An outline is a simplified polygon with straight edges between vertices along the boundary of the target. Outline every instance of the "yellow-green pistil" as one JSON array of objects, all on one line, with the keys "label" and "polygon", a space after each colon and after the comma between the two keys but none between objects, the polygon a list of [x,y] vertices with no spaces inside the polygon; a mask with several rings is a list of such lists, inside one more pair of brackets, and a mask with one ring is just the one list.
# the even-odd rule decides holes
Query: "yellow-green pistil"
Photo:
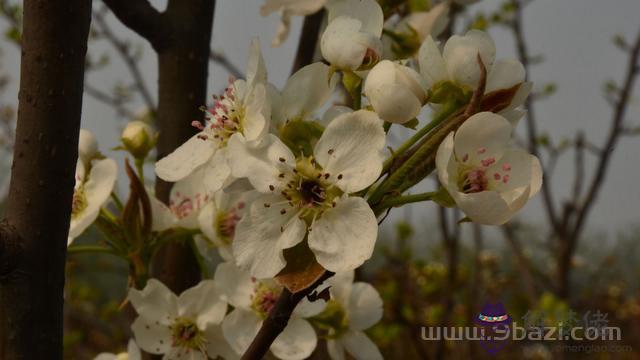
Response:
[{"label": "yellow-green pistil", "polygon": [[199,329],[195,321],[186,317],[178,317],[170,327],[172,335],[173,346],[183,348],[201,351],[204,350],[206,343],[206,339],[203,331]]},{"label": "yellow-green pistil", "polygon": [[[301,157],[296,160],[296,164],[292,173],[280,173],[279,177],[286,180],[285,188],[281,190],[281,194],[287,201],[300,218],[311,224],[314,218],[321,214],[323,211],[336,205],[335,200],[344,193],[334,183],[338,180],[342,179],[342,174],[332,174],[325,172],[315,161],[312,157]],[[283,215],[287,213],[287,208],[280,211]],[[275,192],[275,187],[271,184],[270,189]],[[265,204],[265,207],[270,207],[271,204]],[[284,157],[279,160],[285,162]]]}]

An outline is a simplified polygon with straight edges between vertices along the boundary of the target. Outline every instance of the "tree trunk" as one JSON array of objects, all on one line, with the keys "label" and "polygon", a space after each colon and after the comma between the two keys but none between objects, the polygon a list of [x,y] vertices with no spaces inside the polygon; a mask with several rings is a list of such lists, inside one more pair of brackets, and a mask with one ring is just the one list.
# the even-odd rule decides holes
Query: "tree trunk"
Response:
[{"label": "tree trunk", "polygon": [[[195,134],[196,130],[191,125],[192,121],[203,119],[203,112],[198,109],[206,103],[206,97],[211,36],[215,4],[213,0],[171,0],[164,15],[166,24],[172,30],[156,49],[158,53],[159,73],[159,87],[158,126],[160,133],[158,144],[158,159],[162,158]],[[154,275],[177,294],[197,284],[200,278],[200,271],[190,246],[172,243],[159,250],[154,263]],[[157,178],[156,196],[167,204],[172,184]]]},{"label": "tree trunk", "polygon": [[0,358],[5,360],[22,359],[62,359],[63,297],[65,259],[73,189],[82,102],[84,67],[91,10],[91,0],[25,0],[18,117],[10,191],[7,203],[6,218],[0,226]]}]

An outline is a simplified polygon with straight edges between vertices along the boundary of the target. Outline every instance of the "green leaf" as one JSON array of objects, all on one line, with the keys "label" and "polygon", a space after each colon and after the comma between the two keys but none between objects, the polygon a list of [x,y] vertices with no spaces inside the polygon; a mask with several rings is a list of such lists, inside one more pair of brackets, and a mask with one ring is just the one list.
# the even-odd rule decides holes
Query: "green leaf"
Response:
[{"label": "green leaf", "polygon": [[473,222],[469,217],[465,217],[461,219],[456,223],[460,224],[464,223]]}]

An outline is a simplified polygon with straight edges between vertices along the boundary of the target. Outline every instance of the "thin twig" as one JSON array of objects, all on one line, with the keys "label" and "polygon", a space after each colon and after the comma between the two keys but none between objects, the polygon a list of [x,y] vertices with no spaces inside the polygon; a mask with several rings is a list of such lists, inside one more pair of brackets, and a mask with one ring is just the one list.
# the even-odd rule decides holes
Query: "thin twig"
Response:
[{"label": "thin twig", "polygon": [[242,357],[241,360],[256,360],[263,359],[276,337],[284,330],[287,325],[292,313],[299,302],[310,294],[321,284],[335,274],[327,270],[319,279],[306,289],[294,294],[284,288],[277,301],[267,317],[263,322],[261,328],[249,347]]},{"label": "thin twig", "polygon": [[138,59],[129,53],[130,46],[115,35],[107,23],[104,18],[105,11],[94,11],[93,16],[94,21],[99,26],[98,33],[101,35],[110,43],[121,57],[132,77],[134,82],[134,86],[139,92],[147,108],[153,112],[155,112],[156,108],[150,92],[138,65]]},{"label": "thin twig", "polygon": [[231,62],[224,54],[211,50],[209,60],[221,66],[227,70],[233,77],[238,78],[242,78],[243,76],[242,71]]}]

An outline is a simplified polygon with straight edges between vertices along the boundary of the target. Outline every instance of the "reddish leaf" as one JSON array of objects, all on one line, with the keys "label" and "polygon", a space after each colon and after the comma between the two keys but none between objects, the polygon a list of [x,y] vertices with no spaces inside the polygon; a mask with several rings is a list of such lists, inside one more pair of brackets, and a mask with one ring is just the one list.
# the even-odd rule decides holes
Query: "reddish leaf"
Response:
[{"label": "reddish leaf", "polygon": [[309,287],[323,275],[326,270],[315,260],[315,256],[308,247],[306,241],[292,248],[284,250],[284,256],[287,262],[286,266],[276,277],[277,282],[286,288],[292,293],[297,293]]}]

